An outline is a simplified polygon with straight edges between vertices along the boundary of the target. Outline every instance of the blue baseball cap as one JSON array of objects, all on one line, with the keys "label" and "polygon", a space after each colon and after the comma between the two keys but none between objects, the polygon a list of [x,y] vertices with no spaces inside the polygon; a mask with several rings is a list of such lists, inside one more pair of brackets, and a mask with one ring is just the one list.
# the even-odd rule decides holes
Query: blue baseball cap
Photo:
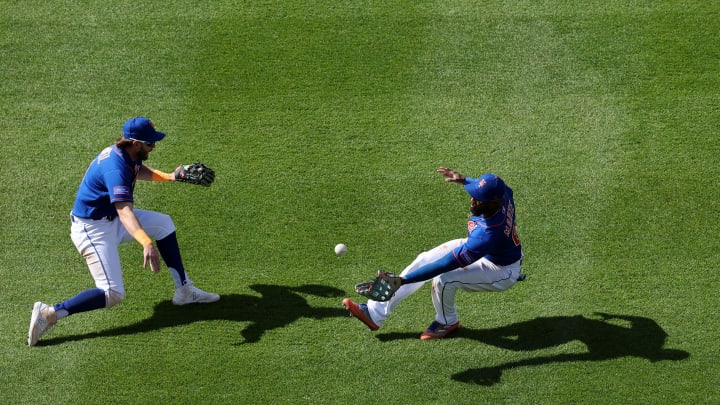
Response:
[{"label": "blue baseball cap", "polygon": [[133,117],[126,121],[123,126],[123,134],[124,138],[130,139],[146,143],[153,143],[161,140],[167,135],[164,133],[156,131],[154,125],[150,119],[143,117]]},{"label": "blue baseball cap", "polygon": [[505,189],[506,187],[504,181],[497,175],[487,173],[476,179],[474,178],[467,178],[464,187],[468,194],[477,201],[484,202],[488,202],[502,199],[505,193]]}]

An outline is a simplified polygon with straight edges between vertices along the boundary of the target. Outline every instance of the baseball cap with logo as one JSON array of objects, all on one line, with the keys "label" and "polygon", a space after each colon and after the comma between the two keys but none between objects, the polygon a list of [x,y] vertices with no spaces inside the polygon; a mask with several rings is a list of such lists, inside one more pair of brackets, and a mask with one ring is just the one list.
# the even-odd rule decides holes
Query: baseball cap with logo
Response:
[{"label": "baseball cap with logo", "polygon": [[505,193],[505,182],[497,175],[487,173],[476,179],[474,178],[466,178],[466,183],[464,187],[468,194],[473,198],[481,202],[487,202],[502,199]]},{"label": "baseball cap with logo", "polygon": [[123,136],[128,139],[139,141],[145,143],[153,143],[162,140],[167,134],[155,130],[154,125],[150,119],[141,116],[131,118],[124,123],[123,128]]}]

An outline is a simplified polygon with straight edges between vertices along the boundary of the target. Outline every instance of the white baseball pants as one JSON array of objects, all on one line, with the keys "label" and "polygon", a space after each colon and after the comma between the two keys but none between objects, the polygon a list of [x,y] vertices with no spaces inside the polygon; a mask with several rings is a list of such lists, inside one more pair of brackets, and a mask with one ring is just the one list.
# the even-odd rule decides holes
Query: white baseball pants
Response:
[{"label": "white baseball pants", "polygon": [[[507,290],[515,284],[520,276],[521,266],[521,260],[506,266],[499,266],[483,258],[463,268],[459,268],[439,275],[432,279],[432,299],[436,314],[435,321],[447,325],[458,323],[458,318],[455,303],[455,296],[458,289],[470,292],[488,291],[495,292]],[[381,302],[369,300],[367,304],[370,315],[373,321],[379,326],[387,319],[398,304],[411,295],[424,285],[426,281],[410,284],[406,284],[400,287],[389,301]],[[459,246],[465,243],[466,239],[455,239],[418,255],[414,261],[399,274],[402,276],[419,268],[424,265],[435,261],[443,257]]]},{"label": "white baseball pants", "polygon": [[[85,219],[71,216],[72,221],[71,228],[71,238],[77,249],[85,259],[97,287],[107,292],[112,291],[124,298],[125,292],[120,258],[118,247],[121,243],[129,242],[134,240],[117,217],[109,221],[104,219],[98,220]],[[176,230],[171,217],[161,213],[136,209],[134,212],[142,226],[148,235],[155,240],[162,240]]]}]

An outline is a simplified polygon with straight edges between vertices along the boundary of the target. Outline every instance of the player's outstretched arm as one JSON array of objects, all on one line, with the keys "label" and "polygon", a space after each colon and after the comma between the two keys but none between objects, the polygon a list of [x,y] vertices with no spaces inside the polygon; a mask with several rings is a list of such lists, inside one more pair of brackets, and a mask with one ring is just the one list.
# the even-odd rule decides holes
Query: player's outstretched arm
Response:
[{"label": "player's outstretched arm", "polygon": [[454,253],[450,252],[443,257],[433,262],[424,265],[408,273],[403,276],[403,284],[407,284],[429,280],[439,275],[458,268],[461,266],[456,259]]},{"label": "player's outstretched arm", "polygon": [[166,173],[148,166],[142,165],[137,177],[139,180],[150,181],[162,181],[160,182],[173,181],[174,179],[174,173]]},{"label": "player's outstretched arm", "polygon": [[437,172],[441,173],[445,178],[445,182],[451,182],[461,184],[465,184],[466,176],[452,169],[444,167],[437,168]]}]

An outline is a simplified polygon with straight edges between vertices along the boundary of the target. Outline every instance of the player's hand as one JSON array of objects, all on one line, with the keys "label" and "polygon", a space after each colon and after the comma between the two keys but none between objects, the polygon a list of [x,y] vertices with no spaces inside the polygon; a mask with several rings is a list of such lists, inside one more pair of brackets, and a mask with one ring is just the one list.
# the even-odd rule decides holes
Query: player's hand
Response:
[{"label": "player's hand", "polygon": [[150,270],[156,273],[160,271],[160,256],[157,250],[154,246],[154,244],[149,244],[143,248],[143,253],[144,257],[143,268],[147,268],[148,263],[150,266]]},{"label": "player's hand", "polygon": [[466,176],[452,169],[444,167],[437,168],[437,172],[441,173],[445,178],[445,182],[452,182],[461,184],[465,183]]}]

